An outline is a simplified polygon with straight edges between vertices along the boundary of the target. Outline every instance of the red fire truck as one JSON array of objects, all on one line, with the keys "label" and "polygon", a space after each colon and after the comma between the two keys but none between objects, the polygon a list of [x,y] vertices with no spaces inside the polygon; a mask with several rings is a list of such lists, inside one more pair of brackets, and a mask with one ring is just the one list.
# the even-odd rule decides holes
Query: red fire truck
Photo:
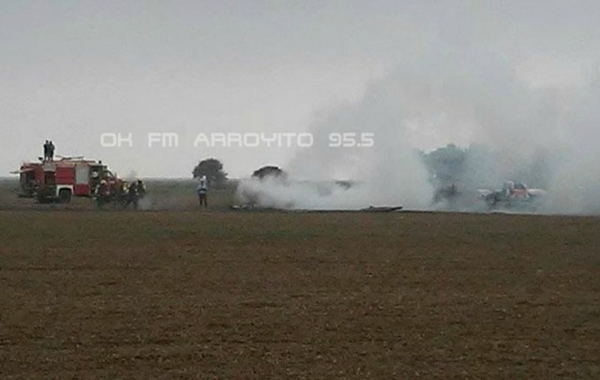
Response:
[{"label": "red fire truck", "polygon": [[22,197],[36,198],[38,202],[43,203],[56,202],[69,203],[73,196],[92,196],[97,186],[102,180],[106,180],[110,183],[120,184],[122,182],[99,161],[86,160],[82,158],[64,158],[54,161],[45,161],[24,163],[18,172],[20,176],[20,186],[22,190]]}]

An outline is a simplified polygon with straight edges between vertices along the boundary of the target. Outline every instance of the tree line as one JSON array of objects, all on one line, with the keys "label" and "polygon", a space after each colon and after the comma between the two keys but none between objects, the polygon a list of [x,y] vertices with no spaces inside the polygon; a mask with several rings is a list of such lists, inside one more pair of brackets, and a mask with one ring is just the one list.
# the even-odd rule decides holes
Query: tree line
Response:
[{"label": "tree line", "polygon": [[[420,158],[429,174],[430,180],[436,188],[445,188],[457,186],[464,188],[476,188],[482,186],[495,186],[507,180],[524,181],[531,185],[541,187],[547,186],[551,173],[549,155],[545,152],[540,152],[527,162],[511,162],[511,157],[507,157],[484,146],[474,145],[464,148],[451,144],[444,147],[428,152],[419,151]],[[206,177],[212,187],[221,187],[225,185],[228,179],[227,174],[223,169],[223,163],[215,158],[208,158],[199,162],[192,171],[193,178]],[[286,178],[288,174],[276,166],[269,165],[261,167],[252,173],[253,178],[279,177]]]},{"label": "tree line", "polygon": [[[206,176],[207,179],[210,186],[218,188],[225,186],[228,180],[227,176],[228,174],[224,171],[222,162],[220,160],[213,158],[209,158],[201,161],[195,166],[192,172],[193,179],[197,179]],[[262,179],[268,177],[279,177],[284,178],[288,176],[282,169],[276,166],[268,165],[269,166],[264,166],[256,170],[252,173],[252,177],[255,178]]]}]

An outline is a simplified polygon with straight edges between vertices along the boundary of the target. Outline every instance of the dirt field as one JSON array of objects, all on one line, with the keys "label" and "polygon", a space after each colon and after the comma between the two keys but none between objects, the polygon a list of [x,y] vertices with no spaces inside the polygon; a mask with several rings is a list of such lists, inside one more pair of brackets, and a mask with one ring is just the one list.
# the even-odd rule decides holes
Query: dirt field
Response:
[{"label": "dirt field", "polygon": [[293,213],[51,211],[4,211],[0,211],[0,378],[292,378],[303,379],[328,378],[596,378],[600,377],[600,218],[585,218],[441,214]]}]

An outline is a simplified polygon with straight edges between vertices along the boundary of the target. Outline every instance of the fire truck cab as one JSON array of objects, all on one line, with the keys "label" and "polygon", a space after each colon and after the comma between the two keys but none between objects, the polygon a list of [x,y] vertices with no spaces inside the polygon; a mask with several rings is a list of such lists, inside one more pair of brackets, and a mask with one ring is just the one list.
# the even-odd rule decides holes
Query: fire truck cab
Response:
[{"label": "fire truck cab", "polygon": [[71,201],[72,196],[91,196],[102,179],[114,182],[118,181],[102,162],[80,159],[64,158],[60,160],[28,163],[24,163],[19,170],[20,178],[20,185],[22,192],[21,197],[36,198],[38,202],[43,203],[56,202],[67,203]]}]

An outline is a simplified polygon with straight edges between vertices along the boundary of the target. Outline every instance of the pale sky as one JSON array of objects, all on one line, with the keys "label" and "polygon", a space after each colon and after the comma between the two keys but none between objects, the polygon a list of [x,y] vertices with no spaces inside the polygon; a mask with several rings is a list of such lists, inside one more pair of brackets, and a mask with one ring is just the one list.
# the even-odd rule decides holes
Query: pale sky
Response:
[{"label": "pale sky", "polygon": [[[377,81],[405,61],[445,45],[474,46],[504,56],[523,79],[536,86],[570,86],[591,80],[597,74],[600,55],[600,4],[596,1],[426,1],[268,1],[0,1],[0,176],[5,176],[25,161],[41,156],[44,139],[54,140],[58,154],[100,159],[123,176],[133,171],[142,177],[189,177],[194,164],[207,157],[221,158],[229,175],[242,178],[266,163],[283,166],[295,154],[292,148],[194,148],[193,141],[198,134],[216,132],[306,132],[317,117],[337,105],[359,101],[370,84]],[[173,132],[181,136],[178,148],[147,148],[147,134],[151,132]],[[100,142],[101,133],[133,133],[133,148],[102,148]],[[450,142],[469,143],[452,134],[424,138],[419,145],[426,150]]]}]

